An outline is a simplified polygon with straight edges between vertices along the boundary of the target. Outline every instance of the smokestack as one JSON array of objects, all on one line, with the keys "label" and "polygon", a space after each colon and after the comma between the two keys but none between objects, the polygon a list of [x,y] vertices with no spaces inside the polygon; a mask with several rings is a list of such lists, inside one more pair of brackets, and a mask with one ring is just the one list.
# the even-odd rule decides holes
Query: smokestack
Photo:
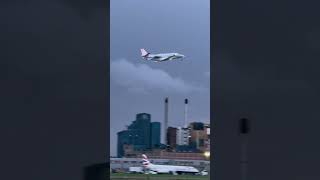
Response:
[{"label": "smokestack", "polygon": [[187,125],[187,120],[188,116],[187,118],[188,113],[187,115],[188,111],[188,99],[185,99],[185,105],[184,118],[184,125],[183,125],[186,129]]},{"label": "smokestack", "polygon": [[167,136],[168,122],[168,97],[166,97],[165,100],[165,112],[164,117],[165,115],[164,120],[164,144],[166,145],[168,144],[167,140]]}]

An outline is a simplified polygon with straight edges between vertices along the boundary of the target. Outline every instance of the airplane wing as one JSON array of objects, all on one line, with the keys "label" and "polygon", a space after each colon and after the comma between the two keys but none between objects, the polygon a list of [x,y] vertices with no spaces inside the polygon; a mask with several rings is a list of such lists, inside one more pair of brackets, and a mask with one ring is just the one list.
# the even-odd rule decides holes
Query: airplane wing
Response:
[{"label": "airplane wing", "polygon": [[174,57],[174,55],[168,56],[161,56],[157,55],[159,56],[154,56],[150,58],[150,60],[158,62],[162,61],[166,61],[171,60],[172,57]]},{"label": "airplane wing", "polygon": [[155,59],[159,59],[163,57],[164,56],[160,56],[156,55],[158,56],[148,56],[147,58],[151,60]]},{"label": "airplane wing", "polygon": [[150,60],[158,62],[167,60],[169,58],[167,57],[159,56],[155,56],[150,59]]},{"label": "airplane wing", "polygon": [[166,61],[171,60],[172,57],[174,57],[174,55],[170,56],[168,56],[160,58],[159,61]]}]

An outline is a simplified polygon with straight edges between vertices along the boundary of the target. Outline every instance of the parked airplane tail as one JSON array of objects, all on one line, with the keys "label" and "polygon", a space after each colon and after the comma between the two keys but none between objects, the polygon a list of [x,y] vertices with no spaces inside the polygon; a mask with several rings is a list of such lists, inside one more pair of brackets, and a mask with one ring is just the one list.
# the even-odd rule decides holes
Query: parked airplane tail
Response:
[{"label": "parked airplane tail", "polygon": [[150,53],[149,53],[144,49],[142,49],[144,48],[140,49],[141,53],[142,58],[143,57],[147,57]]},{"label": "parked airplane tail", "polygon": [[142,163],[144,167],[146,167],[151,164],[146,155],[144,154],[142,154]]}]

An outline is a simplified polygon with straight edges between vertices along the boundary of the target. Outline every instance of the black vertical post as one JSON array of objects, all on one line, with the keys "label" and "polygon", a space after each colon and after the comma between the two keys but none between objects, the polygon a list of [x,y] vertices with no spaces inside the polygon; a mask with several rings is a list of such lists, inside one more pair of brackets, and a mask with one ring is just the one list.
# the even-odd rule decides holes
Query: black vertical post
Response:
[{"label": "black vertical post", "polygon": [[245,118],[241,118],[239,123],[239,127],[241,142],[241,158],[240,162],[241,174],[241,180],[248,180],[248,154],[247,150],[248,142],[248,136],[250,129],[249,120]]},{"label": "black vertical post", "polygon": [[108,163],[102,163],[100,164],[96,164],[88,166],[84,168],[84,180],[105,180],[109,179],[110,175],[110,164]]}]

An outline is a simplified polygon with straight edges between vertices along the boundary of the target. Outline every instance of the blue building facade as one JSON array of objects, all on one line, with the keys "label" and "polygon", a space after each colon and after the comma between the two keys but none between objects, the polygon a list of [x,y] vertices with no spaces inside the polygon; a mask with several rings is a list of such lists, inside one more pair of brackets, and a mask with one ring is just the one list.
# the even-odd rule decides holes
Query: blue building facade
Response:
[{"label": "blue building facade", "polygon": [[117,149],[118,147],[117,153],[118,157],[122,157],[124,156],[124,152],[123,145],[126,144],[133,145],[134,150],[145,150],[152,149],[152,148],[160,146],[160,137],[161,128],[160,130],[161,125],[160,122],[152,122],[151,124],[151,115],[146,113],[141,113],[136,115],[136,120],[133,121],[131,125],[128,126],[128,129],[120,132],[118,132],[118,140]]},{"label": "blue building facade", "polygon": [[158,148],[160,147],[160,143],[161,133],[160,135],[161,130],[161,126],[160,122],[152,122],[151,125],[151,147],[154,148]]}]

